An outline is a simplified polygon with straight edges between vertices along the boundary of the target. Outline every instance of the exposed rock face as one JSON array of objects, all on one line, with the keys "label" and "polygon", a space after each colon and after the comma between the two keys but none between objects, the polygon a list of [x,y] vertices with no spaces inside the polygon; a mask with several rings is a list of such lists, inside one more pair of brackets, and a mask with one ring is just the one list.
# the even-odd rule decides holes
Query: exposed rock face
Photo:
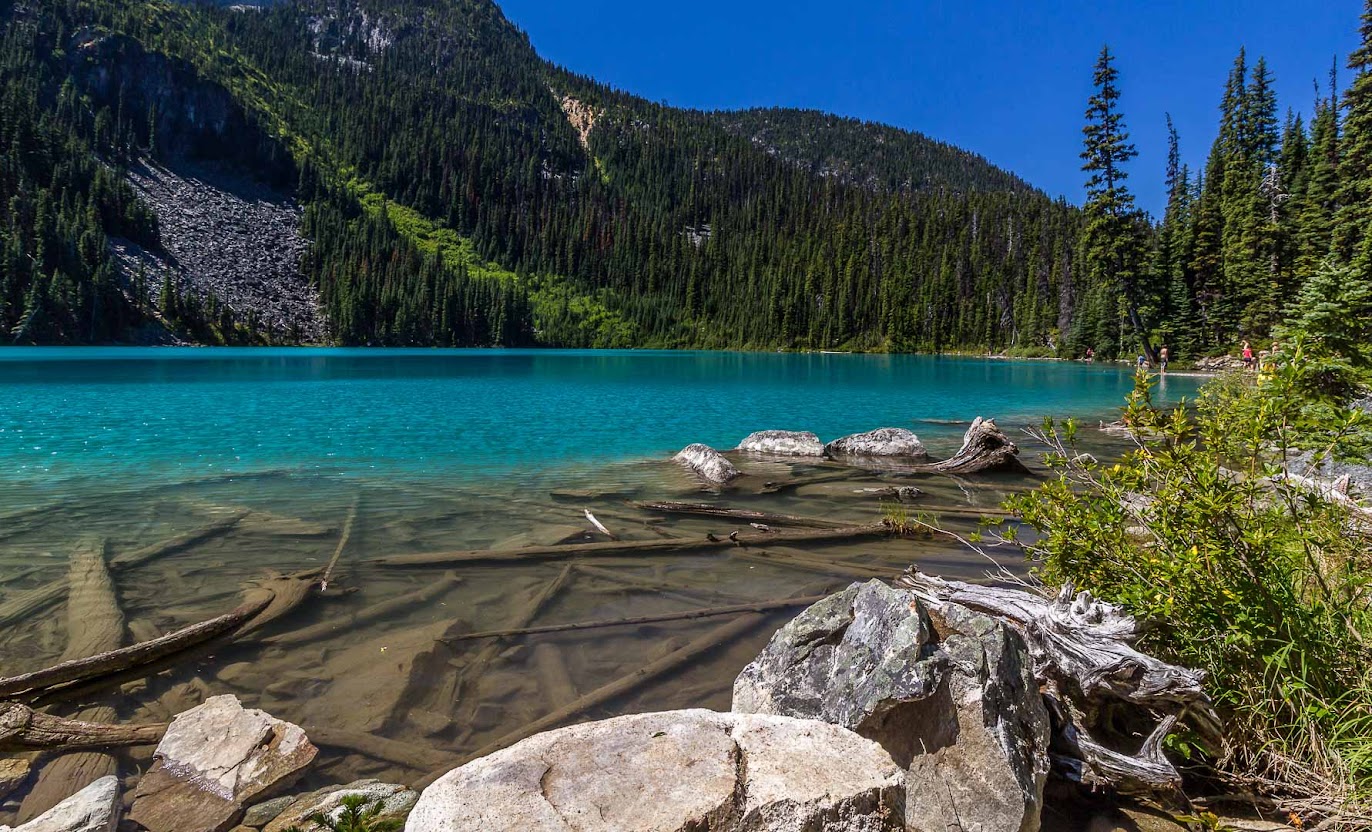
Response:
[{"label": "exposed rock face", "polygon": [[742,475],[739,469],[720,452],[704,444],[696,443],[688,446],[678,453],[673,459],[689,468],[705,481],[717,485],[727,483]]},{"label": "exposed rock face", "polygon": [[738,450],[753,453],[786,456],[809,456],[818,457],[824,455],[824,446],[816,434],[809,432],[777,430],[766,430],[752,433],[739,444]]},{"label": "exposed rock face", "polygon": [[414,806],[419,798],[419,794],[401,785],[388,784],[375,780],[362,780],[341,786],[333,786],[299,796],[266,821],[259,818],[245,817],[245,822],[249,820],[259,820],[258,826],[264,826],[263,832],[283,832],[293,826],[309,828],[306,817],[317,812],[337,820],[342,810],[342,802],[345,797],[359,795],[366,798],[365,807],[370,810],[378,801],[382,804],[382,811],[377,817],[381,819],[401,817]]},{"label": "exposed rock face", "polygon": [[960,828],[985,832],[1034,832],[1038,827],[1048,766],[1048,717],[1023,640],[1005,624],[962,608],[949,608],[937,628],[913,593],[874,581],[856,585],[809,608],[776,634],[766,649],[735,681],[733,707],[736,712],[781,714],[833,722],[879,742],[907,772],[906,825],[920,832],[942,832],[955,817]]},{"label": "exposed rock face", "polygon": [[916,459],[927,459],[927,451],[914,433],[903,428],[881,428],[869,432],[842,437],[827,444],[824,449],[826,455],[840,457],[902,457]]},{"label": "exposed rock face", "polygon": [[274,791],[288,787],[318,753],[300,728],[257,710],[244,709],[233,695],[221,695],[175,717],[154,754],[154,765],[140,781],[129,817],[152,832],[224,832],[234,826],[248,803],[271,796]]},{"label": "exposed rock face", "polygon": [[[41,815],[15,828],[11,832],[113,832],[118,824],[121,809],[119,782],[115,776],[106,776],[94,782]],[[10,832],[12,827],[0,825],[0,832]]]},{"label": "exposed rock face", "polygon": [[1304,451],[1292,456],[1288,464],[1289,471],[1298,475],[1329,482],[1337,489],[1345,491],[1354,498],[1372,497],[1372,464],[1355,462],[1344,462],[1325,457],[1316,464],[1314,452]]},{"label": "exposed rock face", "polygon": [[156,302],[164,277],[175,280],[181,293],[204,299],[212,295],[244,323],[250,319],[279,338],[320,343],[328,336],[316,293],[299,268],[308,243],[299,233],[301,210],[289,196],[262,183],[236,174],[224,166],[178,161],[170,166],[142,163],[129,166],[128,181],[157,216],[163,252],[152,252],[122,238],[110,241],[129,281],[135,281],[141,269],[148,301]]},{"label": "exposed rock face", "polygon": [[675,831],[746,832],[884,832],[902,829],[903,793],[899,769],[879,746],[835,725],[788,718],[688,710],[627,716],[573,726],[538,735],[450,772],[426,789],[405,825],[407,832],[548,832]]}]

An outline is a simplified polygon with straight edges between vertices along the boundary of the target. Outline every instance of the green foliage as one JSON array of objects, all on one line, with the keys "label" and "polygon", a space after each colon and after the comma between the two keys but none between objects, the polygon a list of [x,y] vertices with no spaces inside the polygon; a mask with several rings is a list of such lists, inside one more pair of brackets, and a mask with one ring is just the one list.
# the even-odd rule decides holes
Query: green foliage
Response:
[{"label": "green foliage", "polygon": [[[341,801],[341,811],[337,820],[328,814],[317,812],[308,816],[305,821],[312,825],[312,830],[327,830],[327,832],[397,832],[404,827],[404,819],[382,817],[385,802],[378,800],[368,808],[366,796],[353,794],[343,797]],[[291,826],[285,832],[309,832],[297,826]]]},{"label": "green foliage", "polygon": [[1237,776],[1294,797],[1360,801],[1372,788],[1372,740],[1353,729],[1372,713],[1372,616],[1367,532],[1346,506],[1282,479],[1285,461],[1300,446],[1317,445],[1332,454],[1356,435],[1357,418],[1335,406],[1313,402],[1306,393],[1308,364],[1298,349],[1267,373],[1238,375],[1207,386],[1196,409],[1161,413],[1149,403],[1149,379],[1143,375],[1124,412],[1136,444],[1117,464],[1098,464],[1074,452],[1075,426],[1046,424],[1043,437],[1056,451],[1049,457],[1059,476],[1013,505],[1041,536],[1028,547],[1040,577],[1052,584],[1071,582],[1125,608],[1150,624],[1142,646],[1170,660],[1203,668],[1234,747],[1232,759],[1217,761]]}]

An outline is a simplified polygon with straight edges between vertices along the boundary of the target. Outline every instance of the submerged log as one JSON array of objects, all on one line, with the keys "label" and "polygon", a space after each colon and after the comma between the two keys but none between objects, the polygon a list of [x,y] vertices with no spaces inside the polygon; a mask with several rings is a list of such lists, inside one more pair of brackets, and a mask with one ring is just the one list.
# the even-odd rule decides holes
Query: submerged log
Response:
[{"label": "submerged log", "polygon": [[[554,727],[608,701],[632,691],[644,683],[676,669],[700,656],[753,630],[768,618],[764,613],[746,613],[710,630],[682,647],[639,668],[629,674],[587,693],[576,700],[520,728],[510,732],[463,758],[458,765],[487,755],[535,734]],[[431,773],[418,783],[416,787],[426,787],[449,770],[445,768]]]},{"label": "submerged log", "polygon": [[709,617],[715,617],[752,612],[761,612],[812,605],[827,596],[821,595],[742,603],[733,605],[623,618],[473,632],[446,637],[446,642],[554,633],[650,624]]},{"label": "submerged log", "polygon": [[502,562],[532,560],[551,560],[621,553],[628,554],[686,552],[717,548],[761,546],[777,543],[824,542],[888,536],[892,531],[883,523],[843,528],[805,531],[736,534],[728,538],[688,538],[664,540],[607,542],[526,547],[507,550],[474,550],[426,553],[385,557],[373,562],[379,565],[393,567],[441,565],[476,562]]},{"label": "submerged log", "polygon": [[413,592],[409,592],[364,608],[348,616],[324,621],[312,626],[289,631],[262,639],[266,644],[298,644],[322,639],[354,629],[363,624],[403,611],[409,611],[422,606],[442,595],[461,583],[463,579],[452,572],[447,572],[438,579],[425,584]]},{"label": "submerged log", "polygon": [[324,572],[320,582],[321,591],[326,590],[334,569],[350,540],[360,504],[360,496],[354,498],[347,513],[341,535],[334,552]]},{"label": "submerged log", "polygon": [[445,772],[459,762],[455,757],[434,749],[379,737],[371,734],[314,725],[309,725],[305,729],[310,741],[316,745],[357,753],[375,760],[391,763],[415,771],[429,771],[440,769]]},{"label": "submerged log", "polygon": [[[231,516],[139,549],[124,553],[110,560],[108,566],[112,572],[139,565],[160,557],[182,551],[196,544],[225,533],[235,526],[249,512],[241,511]],[[68,583],[66,579],[60,579],[19,594],[0,605],[0,627],[30,617],[61,601],[67,595]]]},{"label": "submerged log", "polygon": [[233,632],[267,609],[274,597],[274,592],[256,592],[243,604],[229,613],[187,627],[153,640],[79,659],[64,661],[50,667],[16,676],[0,679],[0,697],[39,692],[60,686],[89,681],[146,665]]},{"label": "submerged log", "polygon": [[164,724],[140,725],[117,725],[66,719],[39,712],[24,704],[15,702],[0,702],[0,751],[9,752],[56,749],[67,751],[85,749],[100,749],[136,745],[149,745],[158,743],[168,727]]},{"label": "submerged log", "polygon": [[[1104,785],[1129,794],[1147,794],[1167,802],[1175,797],[1180,775],[1161,753],[1162,743],[1178,722],[1186,724],[1204,744],[1217,753],[1223,744],[1218,717],[1202,687],[1204,672],[1165,663],[1131,647],[1140,634],[1137,622],[1119,608],[1066,586],[1051,599],[1018,589],[974,585],[925,575],[910,569],[898,582],[911,589],[936,613],[946,604],[961,606],[1003,620],[1023,635],[1038,679],[1055,714],[1056,747],[1071,749],[1072,755],[1056,761],[1058,771],[1076,782],[1095,787]],[[1138,741],[1128,734],[1146,724],[1149,738],[1137,753],[1122,751]]]},{"label": "submerged log", "polygon": [[842,528],[845,524],[823,519],[772,513],[701,503],[689,503],[670,501],[662,502],[637,502],[633,504],[636,508],[648,511],[670,514],[689,515],[740,520],[744,522],[819,529],[833,529]]}]

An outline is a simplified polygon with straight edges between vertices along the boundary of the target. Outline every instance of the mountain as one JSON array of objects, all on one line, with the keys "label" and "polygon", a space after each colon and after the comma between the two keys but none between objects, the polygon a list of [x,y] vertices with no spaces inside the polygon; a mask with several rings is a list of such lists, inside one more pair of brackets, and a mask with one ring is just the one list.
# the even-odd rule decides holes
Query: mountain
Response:
[{"label": "mountain", "polygon": [[516,345],[867,349],[1044,348],[1072,321],[1079,212],[970,154],[905,131],[800,111],[700,112],[658,105],[547,63],[489,0],[294,0],[266,6],[177,5],[159,0],[27,0],[5,6],[0,127],[9,210],[1,219],[0,325],[15,342],[70,343],[135,339],[241,343],[323,341],[350,344]]},{"label": "mountain", "polygon": [[1033,191],[1033,187],[1014,174],[997,167],[983,157],[913,131],[818,111],[786,108],[758,108],[746,110],[717,112],[714,117],[732,133],[747,138],[763,150],[815,175],[854,184],[893,191],[919,191],[944,188],[956,191]]}]

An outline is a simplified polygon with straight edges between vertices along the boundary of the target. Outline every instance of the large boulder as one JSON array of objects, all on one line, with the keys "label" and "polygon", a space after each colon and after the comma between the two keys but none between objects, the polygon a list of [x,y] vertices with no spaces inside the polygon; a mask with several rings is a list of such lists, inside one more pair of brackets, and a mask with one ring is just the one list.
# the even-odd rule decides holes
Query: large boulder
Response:
[{"label": "large boulder", "polygon": [[236,824],[247,805],[270,797],[290,786],[316,756],[317,750],[298,726],[275,718],[262,711],[245,709],[233,695],[220,695],[176,716],[155,751],[153,765],[137,786],[129,817],[152,832],[225,832]]},{"label": "large boulder", "polygon": [[685,832],[692,829],[716,832],[892,832],[902,829],[903,793],[900,770],[881,747],[833,724],[782,717],[716,713],[702,709],[633,715],[572,726],[540,734],[447,773],[424,791],[406,824],[406,832],[613,832]]},{"label": "large boulder", "polygon": [[96,780],[78,792],[37,817],[14,828],[0,825],[0,832],[114,832],[118,823],[121,810],[119,780],[112,775]]},{"label": "large boulder", "polygon": [[816,434],[809,432],[778,430],[765,430],[751,433],[738,446],[739,451],[757,454],[784,456],[821,457],[824,452],[824,445]]},{"label": "large boulder", "polygon": [[696,443],[687,446],[673,457],[675,461],[687,467],[708,483],[715,485],[725,484],[740,476],[742,472],[720,452],[707,445]]},{"label": "large boulder", "polygon": [[999,621],[949,604],[936,624],[913,593],[873,581],[855,585],[814,605],[776,633],[766,649],[735,679],[733,711],[777,714],[832,722],[880,743],[907,772],[906,825],[917,832],[942,832],[954,817],[961,829],[983,832],[1035,832],[1038,828],[1048,767],[1049,720],[1022,637]]},{"label": "large boulder", "polygon": [[898,457],[910,459],[926,459],[928,455],[926,449],[914,433],[906,429],[889,427],[847,436],[832,441],[825,446],[824,453],[832,457]]}]

